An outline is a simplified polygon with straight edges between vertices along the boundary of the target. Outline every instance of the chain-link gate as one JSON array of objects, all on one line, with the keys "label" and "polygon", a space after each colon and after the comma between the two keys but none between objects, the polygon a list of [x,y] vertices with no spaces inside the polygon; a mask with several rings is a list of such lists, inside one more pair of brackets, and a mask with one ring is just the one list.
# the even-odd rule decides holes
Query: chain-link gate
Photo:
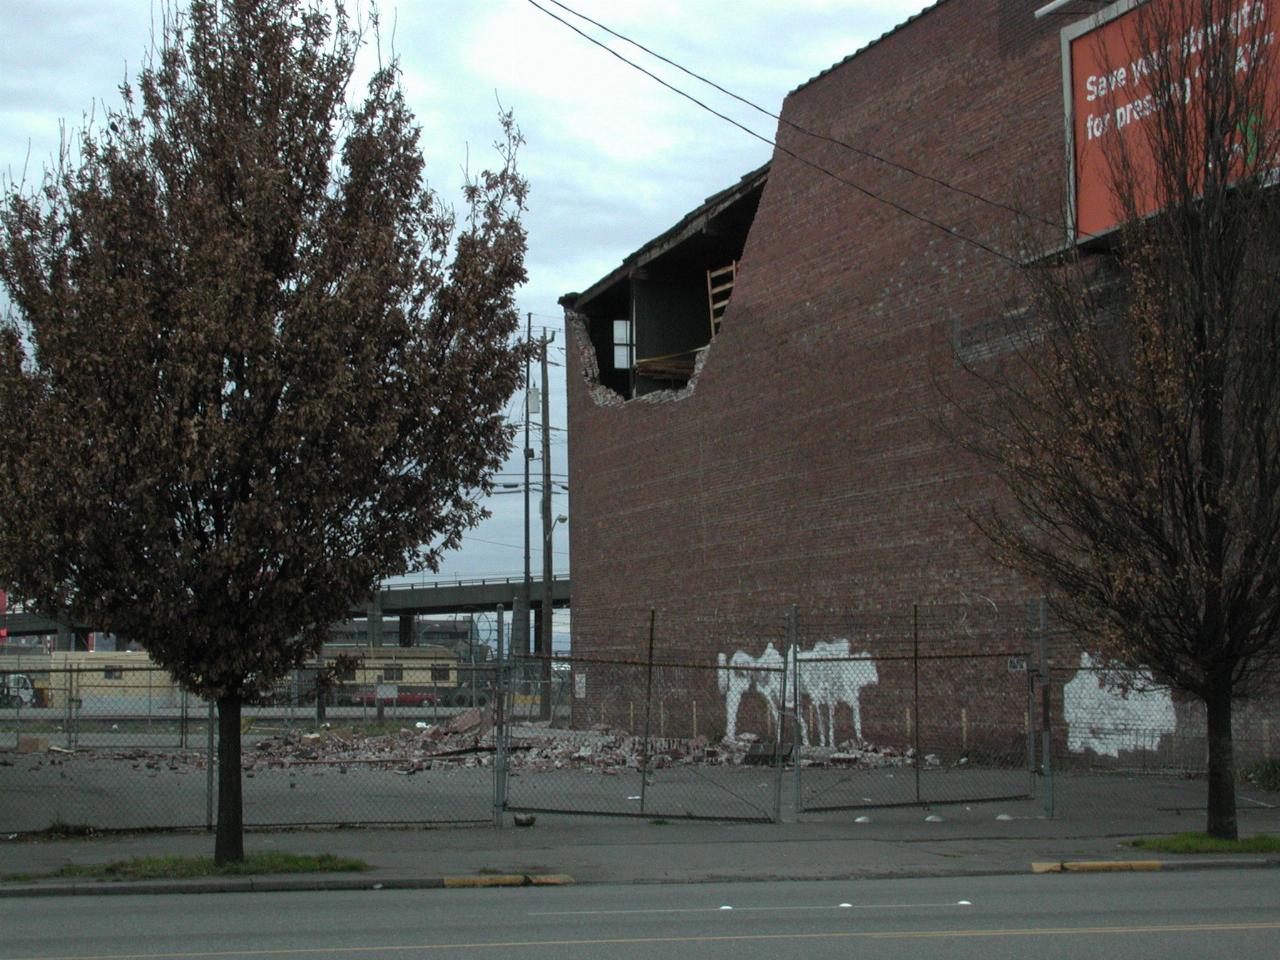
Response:
[{"label": "chain-link gate", "polygon": [[[677,663],[580,658],[553,660],[516,659],[506,703],[505,809],[515,812],[543,812],[654,818],[777,821],[781,781],[780,706],[785,666],[727,669],[717,664]],[[699,718],[698,705],[708,703],[730,672],[745,692],[755,693],[752,709],[759,710],[772,734],[741,747],[711,741],[708,717]]]},{"label": "chain-link gate", "polygon": [[819,643],[812,650],[799,652],[789,703],[798,735],[795,781],[796,808],[801,812],[1024,799],[1035,794],[1032,683],[1025,654],[894,656],[848,655]]}]

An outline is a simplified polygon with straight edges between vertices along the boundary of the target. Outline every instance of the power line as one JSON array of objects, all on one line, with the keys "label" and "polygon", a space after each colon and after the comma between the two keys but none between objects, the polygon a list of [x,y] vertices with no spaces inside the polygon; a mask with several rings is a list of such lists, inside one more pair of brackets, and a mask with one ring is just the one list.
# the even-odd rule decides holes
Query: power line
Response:
[{"label": "power line", "polygon": [[529,4],[634,69],[644,74],[667,89],[688,100],[705,111],[728,123],[754,138],[772,147],[779,152],[855,190],[869,198],[886,205],[902,214],[943,232],[955,239],[973,246],[1011,265],[1018,266],[1021,262],[1016,258],[1004,253],[975,238],[966,235],[925,215],[912,210],[781,145],[776,141],[757,132],[665,80],[639,64],[626,57],[534,0],[526,0]]},{"label": "power line", "polygon": [[990,198],[904,164],[834,137],[811,130],[776,113],[665,56],[626,35],[622,34],[557,0],[543,0],[552,4],[700,82],[766,116],[806,136],[832,144],[985,204],[1019,216],[1037,220],[1049,226],[1060,227],[1064,225],[1026,212],[1011,205]]},{"label": "power line", "polygon": [[[523,551],[524,547],[522,545],[493,541],[477,537],[467,535],[463,535],[462,540],[467,541],[500,547],[519,550]],[[568,556],[564,551],[556,550],[552,552],[557,556]]]}]

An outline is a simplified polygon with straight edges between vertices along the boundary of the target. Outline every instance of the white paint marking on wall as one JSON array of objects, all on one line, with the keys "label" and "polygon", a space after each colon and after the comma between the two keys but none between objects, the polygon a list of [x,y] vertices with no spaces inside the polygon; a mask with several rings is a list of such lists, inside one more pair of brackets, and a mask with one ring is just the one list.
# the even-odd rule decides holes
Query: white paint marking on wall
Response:
[{"label": "white paint marking on wall", "polygon": [[[1107,686],[1105,674],[1093,670],[1094,663],[1088,653],[1082,653],[1079,673],[1063,688],[1063,709],[1068,728],[1067,748],[1071,752],[1090,750],[1100,755],[1118,758],[1121,751],[1156,750],[1162,736],[1176,731],[1176,716],[1171,695],[1167,689],[1158,687],[1121,691]],[[1139,677],[1143,684],[1154,684],[1148,673]]]},{"label": "white paint marking on wall", "polygon": [[[791,647],[789,667],[796,672],[800,698],[807,696],[817,709],[818,738],[821,746],[835,747],[835,714],[841,704],[847,704],[852,710],[854,739],[862,740],[860,700],[862,688],[878,684],[878,671],[869,654],[853,652],[847,638],[825,642],[819,641],[808,652]],[[808,727],[801,713],[801,737],[805,746],[810,743]]]},{"label": "white paint marking on wall", "polygon": [[[878,671],[869,654],[853,652],[847,639],[818,642],[808,651],[794,647],[788,648],[786,661],[770,640],[758,658],[738,649],[732,655],[718,654],[718,686],[725,699],[725,738],[732,741],[737,735],[737,720],[742,698],[754,690],[764,699],[768,710],[768,730],[776,729],[782,712],[793,708],[798,694],[801,701],[807,697],[810,711],[815,712],[819,745],[835,747],[835,716],[840,704],[848,705],[852,713],[855,739],[862,740],[860,696],[863,688],[878,684]],[[804,710],[797,710],[803,745],[810,745],[809,723]]]},{"label": "white paint marking on wall", "polygon": [[718,654],[718,683],[721,693],[725,696],[726,714],[725,740],[734,740],[737,735],[737,717],[742,698],[754,689],[764,698],[769,712],[771,728],[778,724],[784,696],[782,673],[783,657],[769,642],[758,659],[740,650],[727,659],[724,653]]}]

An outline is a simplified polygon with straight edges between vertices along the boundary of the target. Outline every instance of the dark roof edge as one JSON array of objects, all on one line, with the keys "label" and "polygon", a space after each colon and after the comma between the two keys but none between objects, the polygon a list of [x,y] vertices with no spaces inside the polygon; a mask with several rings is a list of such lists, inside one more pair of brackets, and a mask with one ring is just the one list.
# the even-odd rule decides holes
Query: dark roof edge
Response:
[{"label": "dark roof edge", "polygon": [[937,1],[926,7],[841,60],[832,65],[791,90],[787,95],[788,97],[804,89],[900,31],[917,20],[945,4],[949,0],[935,0]]},{"label": "dark roof edge", "polygon": [[575,308],[594,299],[631,271],[692,234],[707,220],[721,212],[767,179],[770,163],[766,163],[743,176],[733,185],[712,195],[670,228],[624,258],[621,265],[593,284],[584,293],[568,294],[561,298],[562,304],[569,300]]}]

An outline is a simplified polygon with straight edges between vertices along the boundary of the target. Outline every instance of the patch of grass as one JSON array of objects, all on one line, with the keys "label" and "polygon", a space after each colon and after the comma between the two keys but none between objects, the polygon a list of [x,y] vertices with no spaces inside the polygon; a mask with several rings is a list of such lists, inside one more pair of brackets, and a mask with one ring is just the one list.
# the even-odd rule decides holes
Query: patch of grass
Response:
[{"label": "patch of grass", "polygon": [[1213,838],[1204,833],[1187,832],[1168,837],[1143,838],[1131,841],[1131,845],[1138,848],[1176,854],[1227,853],[1280,853],[1280,836],[1265,834],[1239,838],[1233,841]]},{"label": "patch of grass", "polygon": [[651,825],[662,826],[669,825],[671,821],[664,818],[656,818],[649,821]]},{"label": "patch of grass", "polygon": [[302,855],[273,851],[246,855],[245,861],[218,867],[209,857],[146,857],[95,865],[68,864],[56,871],[42,874],[15,874],[2,877],[7,881],[27,881],[37,879],[92,879],[122,881],[183,879],[216,876],[235,876],[290,873],[356,872],[370,869],[370,865],[359,859],[338,857],[331,854]]},{"label": "patch of grass", "polygon": [[1270,759],[1251,762],[1238,771],[1238,777],[1241,781],[1250,783],[1264,790],[1272,792],[1280,792],[1280,759]]}]

